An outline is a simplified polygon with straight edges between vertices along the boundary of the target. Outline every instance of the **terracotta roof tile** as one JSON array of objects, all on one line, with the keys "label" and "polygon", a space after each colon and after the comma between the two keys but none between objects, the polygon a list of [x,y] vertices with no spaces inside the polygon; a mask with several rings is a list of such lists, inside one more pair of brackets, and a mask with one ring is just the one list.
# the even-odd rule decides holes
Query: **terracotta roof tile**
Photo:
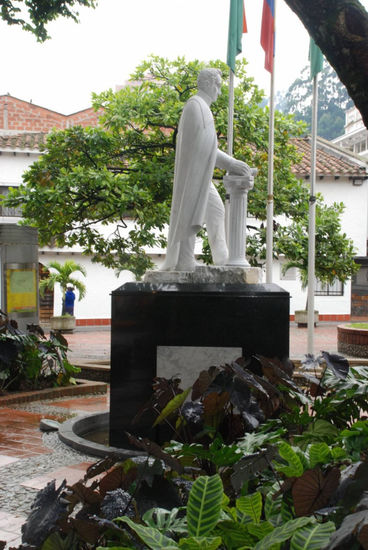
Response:
[{"label": "terracotta roof tile", "polygon": [[[363,159],[355,159],[353,154],[345,150],[340,151],[338,147],[318,137],[316,175],[319,176],[340,176],[361,177],[368,176],[368,166]],[[44,143],[47,133],[43,132],[22,132],[9,134],[0,132],[0,150],[7,150],[14,151],[18,150],[35,151],[39,150],[40,145]],[[293,166],[293,171],[296,176],[303,177],[310,177],[311,140],[309,136],[304,138],[292,138],[292,142],[303,156],[301,162]]]},{"label": "terracotta roof tile", "polygon": [[4,134],[0,134],[0,150],[8,149],[12,151],[17,150],[39,150],[41,144],[43,144],[45,140],[46,133],[28,132],[18,132],[20,133]]},{"label": "terracotta roof tile", "polygon": [[[318,138],[317,145],[316,172],[316,176],[342,176],[361,177],[365,175],[368,177],[367,165],[363,159],[355,159],[353,154],[348,151],[343,149],[340,151],[338,147],[325,140]],[[301,162],[293,166],[293,171],[296,176],[305,177],[310,176],[311,164],[311,137],[304,138],[292,138],[292,142],[303,156]]]}]

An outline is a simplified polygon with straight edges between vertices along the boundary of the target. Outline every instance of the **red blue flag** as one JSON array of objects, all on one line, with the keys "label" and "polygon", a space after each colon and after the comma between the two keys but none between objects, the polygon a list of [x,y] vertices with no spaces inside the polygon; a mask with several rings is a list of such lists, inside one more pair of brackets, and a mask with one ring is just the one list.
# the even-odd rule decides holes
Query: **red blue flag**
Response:
[{"label": "red blue flag", "polygon": [[261,34],[261,45],[265,52],[265,69],[272,73],[273,71],[274,56],[275,46],[275,0],[264,0],[263,9],[262,19]]}]

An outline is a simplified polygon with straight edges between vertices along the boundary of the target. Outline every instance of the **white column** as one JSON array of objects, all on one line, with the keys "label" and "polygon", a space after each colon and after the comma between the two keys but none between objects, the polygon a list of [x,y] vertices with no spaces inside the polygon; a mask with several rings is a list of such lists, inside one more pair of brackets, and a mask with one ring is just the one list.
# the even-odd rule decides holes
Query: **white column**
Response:
[{"label": "white column", "polygon": [[230,196],[230,202],[228,226],[229,230],[228,238],[229,256],[227,265],[236,266],[249,267],[249,264],[245,257],[246,243],[246,228],[247,206],[247,198],[248,190],[253,188],[254,182],[253,176],[244,176],[226,175],[223,180],[226,191]]}]

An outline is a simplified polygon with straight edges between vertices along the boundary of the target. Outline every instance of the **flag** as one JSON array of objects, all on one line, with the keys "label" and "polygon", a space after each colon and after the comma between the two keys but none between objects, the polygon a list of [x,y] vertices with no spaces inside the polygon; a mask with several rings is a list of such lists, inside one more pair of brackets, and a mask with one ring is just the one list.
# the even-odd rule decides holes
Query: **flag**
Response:
[{"label": "flag", "polygon": [[235,58],[242,50],[242,34],[247,32],[247,28],[245,16],[244,4],[244,0],[230,0],[230,7],[229,26],[228,39],[227,60],[227,64],[235,74]]},{"label": "flag", "polygon": [[275,40],[275,0],[264,0],[263,9],[261,31],[261,45],[265,52],[265,69],[272,73],[273,71],[274,56]]},{"label": "flag", "polygon": [[323,67],[323,55],[320,49],[316,44],[312,38],[310,38],[309,58],[310,62],[310,75],[312,80],[318,73],[322,71]]}]

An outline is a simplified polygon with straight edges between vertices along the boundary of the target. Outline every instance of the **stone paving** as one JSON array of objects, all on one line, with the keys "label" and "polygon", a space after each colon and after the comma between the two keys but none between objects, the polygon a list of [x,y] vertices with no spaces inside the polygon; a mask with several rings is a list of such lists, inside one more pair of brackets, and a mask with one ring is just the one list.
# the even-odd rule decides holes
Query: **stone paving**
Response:
[{"label": "stone paving", "polygon": [[[110,330],[84,330],[65,335],[70,347],[69,357],[71,361],[83,360],[84,362],[109,361],[110,357],[110,344],[111,334]],[[314,353],[318,354],[321,350],[333,352],[337,351],[337,323],[320,323],[315,327],[314,340]],[[290,323],[290,358],[301,358],[307,351],[307,347],[308,333],[307,328],[300,328],[294,323]]]},{"label": "stone paving", "polygon": [[72,362],[102,362],[109,361],[110,357],[110,351],[111,331],[106,329],[102,330],[91,329],[91,330],[86,329],[84,330],[78,330],[71,334],[66,334],[64,335],[68,342],[69,348],[68,358]]},{"label": "stone paving", "polygon": [[[317,355],[322,351],[327,351],[331,353],[337,353],[337,327],[339,323],[320,323],[315,327],[314,336],[314,354]],[[300,328],[294,323],[290,323],[290,359],[300,359],[307,353],[308,347],[308,332],[307,328]]]},{"label": "stone paving", "polygon": [[87,467],[98,459],[82,454],[66,446],[59,441],[57,433],[42,433],[39,429],[40,418],[51,418],[57,420],[65,420],[73,415],[107,411],[109,407],[109,394],[102,395],[89,395],[69,398],[65,397],[37,402],[20,404],[0,409],[0,539],[7,542],[9,548],[18,546],[21,542],[20,528],[28,514],[37,492],[54,478],[59,485],[65,478],[70,483],[74,483],[83,477]]},{"label": "stone paving", "polygon": [[[110,330],[87,330],[65,335],[70,347],[69,357],[71,361],[83,360],[84,362],[109,361],[110,357],[110,342],[111,334]],[[319,354],[321,350],[337,353],[337,323],[320,323],[315,327],[314,340],[314,353]],[[301,358],[307,351],[308,332],[307,328],[300,328],[294,323],[290,323],[290,358]]]},{"label": "stone paving", "polygon": [[[20,544],[20,528],[29,512],[31,505],[38,490],[55,478],[59,484],[65,477],[70,484],[82,477],[88,465],[98,459],[84,455],[69,448],[60,442],[56,433],[42,434],[39,429],[39,422],[42,417],[63,420],[77,414],[109,411],[109,394],[53,399],[7,406],[0,409],[0,539],[8,543],[7,548],[16,547]],[[110,353],[110,330],[82,330],[66,336],[71,350],[68,358],[73,362],[96,363],[109,361]],[[315,332],[315,355],[322,350],[336,352],[337,348],[337,324],[323,324],[317,326]],[[290,358],[299,360],[307,351],[307,329],[290,324]]]}]

